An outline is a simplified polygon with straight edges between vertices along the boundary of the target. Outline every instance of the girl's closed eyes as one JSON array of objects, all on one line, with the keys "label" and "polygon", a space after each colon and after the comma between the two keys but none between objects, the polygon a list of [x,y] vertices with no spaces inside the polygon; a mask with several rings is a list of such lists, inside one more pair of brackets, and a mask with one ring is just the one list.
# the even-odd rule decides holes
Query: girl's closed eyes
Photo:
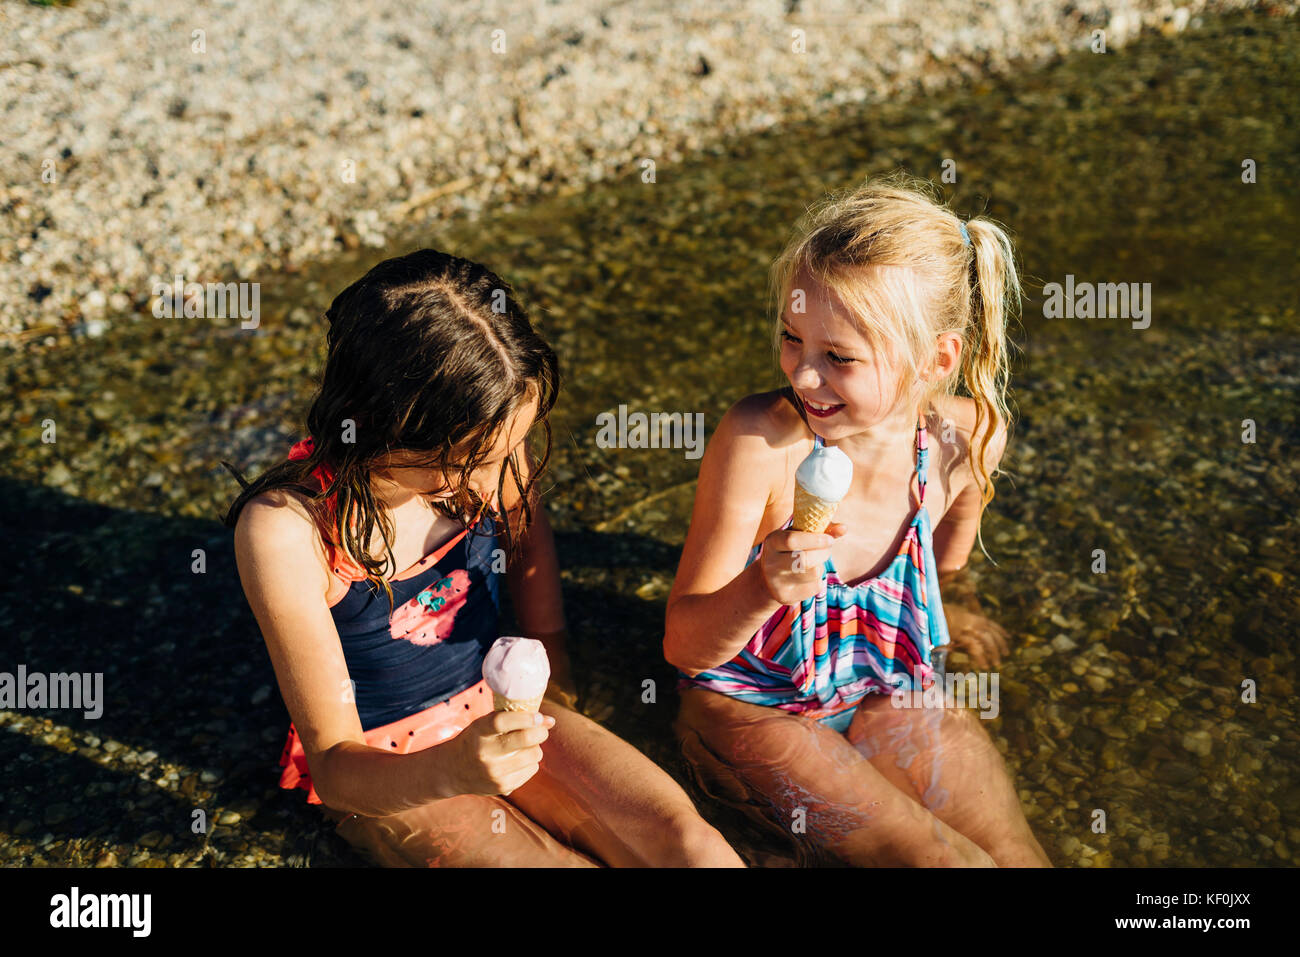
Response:
[{"label": "girl's closed eyes", "polygon": [[[851,364],[859,360],[852,357],[848,357],[840,355],[832,351],[827,351],[827,355],[832,361],[842,365]],[[802,340],[796,337],[786,330],[782,329],[780,334],[783,340],[795,344],[800,344]]]}]

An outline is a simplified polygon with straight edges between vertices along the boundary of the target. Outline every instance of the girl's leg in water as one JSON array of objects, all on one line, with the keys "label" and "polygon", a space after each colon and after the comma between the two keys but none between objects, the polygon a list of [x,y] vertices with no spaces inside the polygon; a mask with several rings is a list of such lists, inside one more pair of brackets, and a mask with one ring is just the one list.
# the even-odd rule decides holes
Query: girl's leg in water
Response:
[{"label": "girl's leg in water", "polygon": [[999,866],[1052,866],[1028,825],[1005,763],[975,714],[964,708],[896,708],[886,694],[871,694],[858,706],[846,738],[896,788],[915,797],[929,812],[987,852]]},{"label": "girl's leg in water", "polygon": [[681,692],[682,704],[676,727],[686,758],[722,791],[720,798],[759,815],[770,826],[774,823],[789,840],[811,843],[854,866],[994,866],[994,861],[985,851],[924,808],[909,787],[904,792],[867,760],[841,734],[810,719],[745,702],[703,689],[688,688]]},{"label": "girl's leg in water", "polygon": [[327,818],[338,823],[336,832],[378,866],[393,867],[596,867],[598,863],[559,842],[544,829],[502,798],[493,796],[461,795],[382,818],[361,817],[321,806]]},{"label": "girl's leg in water", "polygon": [[537,774],[507,797],[508,801],[564,842],[582,850],[609,866],[689,866],[744,867],[744,862],[717,830],[703,819],[682,787],[636,748],[582,714],[546,699],[540,709],[556,721],[542,747],[544,756]]}]

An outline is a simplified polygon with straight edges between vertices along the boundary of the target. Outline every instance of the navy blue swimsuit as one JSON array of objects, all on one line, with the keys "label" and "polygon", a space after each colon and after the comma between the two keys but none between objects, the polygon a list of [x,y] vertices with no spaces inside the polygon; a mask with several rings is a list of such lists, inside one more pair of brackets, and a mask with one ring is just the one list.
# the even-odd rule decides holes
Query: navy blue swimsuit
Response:
[{"label": "navy blue swimsuit", "polygon": [[374,582],[353,581],[347,592],[331,609],[354,690],[355,702],[363,731],[388,724],[441,702],[481,681],[484,656],[498,636],[499,608],[499,574],[491,570],[497,539],[491,517],[485,517],[471,530],[416,564],[428,566],[407,579],[389,581],[395,608],[390,620],[387,597]]},{"label": "navy blue swimsuit", "polygon": [[[487,513],[477,523],[389,581],[394,603],[391,617],[387,597],[377,584],[366,580],[360,567],[348,562],[329,538],[324,541],[337,577],[351,585],[330,609],[341,643],[362,728],[365,732],[434,706],[482,680],[482,665],[487,651],[499,635],[499,572],[493,569],[498,546],[495,522]],[[301,458],[310,453],[310,438],[293,446],[289,458]],[[328,469],[316,470],[323,489],[332,478]]]}]

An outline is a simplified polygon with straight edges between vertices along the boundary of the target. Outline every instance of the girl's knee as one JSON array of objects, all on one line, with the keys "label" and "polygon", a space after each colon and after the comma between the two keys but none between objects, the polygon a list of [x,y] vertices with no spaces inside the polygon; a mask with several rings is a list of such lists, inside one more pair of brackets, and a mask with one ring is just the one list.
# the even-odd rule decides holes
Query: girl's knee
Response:
[{"label": "girl's knee", "polygon": [[886,836],[884,841],[864,858],[879,866],[891,866],[933,868],[947,868],[996,867],[1000,864],[984,849],[963,835],[947,830],[946,834],[935,833],[925,836],[911,833],[905,837],[897,833]]},{"label": "girl's knee", "polygon": [[995,858],[983,849],[969,842],[964,846],[957,846],[950,842],[935,842],[925,849],[921,860],[917,862],[917,866],[964,868],[992,868],[1000,866]]},{"label": "girl's knee", "polygon": [[694,813],[688,814],[683,813],[671,817],[661,829],[663,840],[648,852],[650,866],[663,867],[743,867],[744,863],[718,830]]},{"label": "girl's knee", "polygon": [[932,841],[886,842],[869,849],[858,847],[827,847],[828,851],[852,866],[922,868],[992,868],[1000,866],[994,857],[972,843],[959,846],[947,841]]},{"label": "girl's knee", "polygon": [[1009,840],[994,847],[991,853],[998,867],[1033,868],[1049,868],[1053,866],[1036,841],[1032,842],[1021,840]]}]

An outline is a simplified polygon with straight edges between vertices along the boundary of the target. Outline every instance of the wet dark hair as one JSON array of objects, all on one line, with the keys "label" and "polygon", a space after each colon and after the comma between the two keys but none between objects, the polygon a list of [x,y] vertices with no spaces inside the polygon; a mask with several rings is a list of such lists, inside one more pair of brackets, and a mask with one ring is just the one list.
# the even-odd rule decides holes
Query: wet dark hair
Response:
[{"label": "wet dark hair", "polygon": [[[532,518],[532,489],[551,456],[549,417],[561,384],[557,356],[533,326],[506,282],[482,265],[430,248],[381,262],[337,296],[327,311],[327,355],[321,382],[306,419],[313,446],[308,457],[277,464],[250,484],[229,462],[223,462],[244,488],[223,520],[232,529],[248,500],[269,489],[286,488],[305,494],[310,511],[344,551],[388,596],[391,612],[393,596],[385,575],[398,572],[392,550],[396,529],[373,495],[369,474],[390,452],[412,453],[402,468],[434,468],[446,478],[449,499],[431,502],[436,509],[467,526],[487,510],[511,551]],[[536,395],[538,406],[535,421],[545,432],[544,453],[523,484],[516,450],[503,464],[492,510],[467,484],[514,416]],[[500,510],[507,472],[521,496],[522,508],[503,516]],[[373,559],[366,548],[378,523],[387,551],[383,561]],[[325,491],[311,476],[322,463],[336,473]],[[327,501],[336,495],[337,508],[332,516]]]}]

